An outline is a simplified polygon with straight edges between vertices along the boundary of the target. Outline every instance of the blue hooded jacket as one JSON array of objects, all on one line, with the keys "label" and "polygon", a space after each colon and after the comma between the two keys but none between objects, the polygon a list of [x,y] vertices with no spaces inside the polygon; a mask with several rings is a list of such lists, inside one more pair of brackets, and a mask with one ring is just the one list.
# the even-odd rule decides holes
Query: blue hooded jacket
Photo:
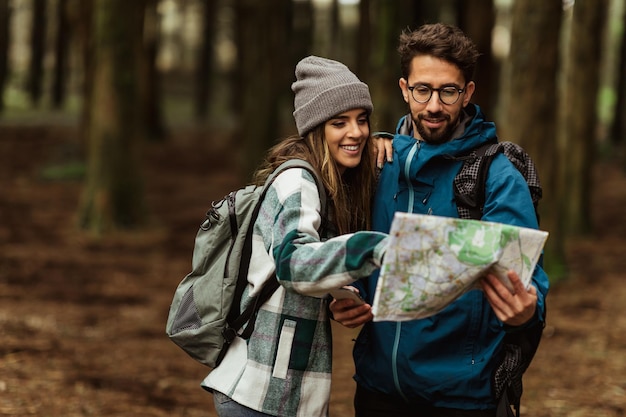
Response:
[{"label": "blue hooded jacket", "polygon": [[[353,354],[356,367],[355,381],[366,389],[391,395],[411,402],[428,404],[438,407],[465,409],[488,409],[496,406],[491,387],[491,376],[500,356],[504,332],[516,330],[505,325],[497,318],[481,290],[472,290],[465,294],[438,314],[424,319],[402,322],[367,322],[357,338]],[[393,142],[394,154],[393,163],[385,165],[379,180],[373,211],[373,229],[388,233],[395,211],[453,217],[458,217],[453,190],[453,180],[462,163],[445,157],[465,155],[483,143],[497,140],[494,123],[486,121],[478,106],[471,104],[465,109],[465,116],[461,122],[465,127],[462,133],[447,143],[435,145],[416,140],[413,136],[399,133],[409,115],[400,120]],[[538,228],[534,207],[525,179],[504,154],[498,154],[491,165],[486,185],[486,197],[482,220],[497,222],[532,228]],[[548,278],[541,266],[537,266],[532,279],[538,294],[537,314],[531,321],[544,320],[546,295],[549,287]],[[375,292],[378,274],[374,273],[358,287],[365,298],[371,303]]]}]

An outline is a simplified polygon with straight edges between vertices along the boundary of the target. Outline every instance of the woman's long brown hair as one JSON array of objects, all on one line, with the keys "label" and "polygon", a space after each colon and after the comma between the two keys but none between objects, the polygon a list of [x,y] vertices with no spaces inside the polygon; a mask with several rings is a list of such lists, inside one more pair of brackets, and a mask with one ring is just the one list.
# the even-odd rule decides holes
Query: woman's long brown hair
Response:
[{"label": "woman's long brown hair", "polygon": [[330,153],[324,134],[324,122],[311,131],[305,137],[293,136],[287,138],[272,147],[268,152],[265,160],[254,175],[254,182],[260,186],[279,165],[288,160],[298,158],[308,161],[319,173],[324,183],[324,187],[328,197],[328,219],[335,227],[339,234],[351,233],[361,230],[369,230],[371,226],[371,207],[375,184],[375,168],[371,145],[371,137],[366,140],[360,164],[354,168],[347,168],[342,176],[335,162]]}]

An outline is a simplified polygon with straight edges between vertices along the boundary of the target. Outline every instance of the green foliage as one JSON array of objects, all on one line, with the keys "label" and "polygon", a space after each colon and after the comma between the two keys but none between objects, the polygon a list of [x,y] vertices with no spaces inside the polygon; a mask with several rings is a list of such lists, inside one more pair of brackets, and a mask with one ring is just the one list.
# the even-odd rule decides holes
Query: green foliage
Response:
[{"label": "green foliage", "polygon": [[69,162],[61,164],[48,166],[43,168],[40,174],[42,179],[55,181],[76,180],[83,180],[86,172],[86,164],[82,161],[77,161],[75,162]]},{"label": "green foliage", "polygon": [[566,261],[562,255],[558,255],[554,253],[548,247],[544,253],[543,263],[543,267],[549,278],[550,284],[553,285],[566,280],[569,276],[569,272],[567,266]]},{"label": "green foliage", "polygon": [[602,86],[599,91],[598,102],[598,113],[599,121],[602,126],[608,126],[612,121],[614,116],[614,112],[615,104],[617,101],[617,93],[613,87],[607,86]]}]

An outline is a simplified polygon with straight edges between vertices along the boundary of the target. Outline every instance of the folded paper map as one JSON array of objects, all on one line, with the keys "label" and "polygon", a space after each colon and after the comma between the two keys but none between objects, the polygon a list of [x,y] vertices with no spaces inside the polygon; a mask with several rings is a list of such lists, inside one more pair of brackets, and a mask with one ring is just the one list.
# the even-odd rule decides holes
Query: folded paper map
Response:
[{"label": "folded paper map", "polygon": [[509,269],[517,272],[526,288],[530,285],[534,269],[548,237],[548,232],[498,223],[396,212],[391,226],[389,243],[381,270],[373,303],[374,321],[403,321],[427,317],[440,311],[464,293],[475,288],[479,279],[490,269],[512,291],[512,286],[506,274]]}]

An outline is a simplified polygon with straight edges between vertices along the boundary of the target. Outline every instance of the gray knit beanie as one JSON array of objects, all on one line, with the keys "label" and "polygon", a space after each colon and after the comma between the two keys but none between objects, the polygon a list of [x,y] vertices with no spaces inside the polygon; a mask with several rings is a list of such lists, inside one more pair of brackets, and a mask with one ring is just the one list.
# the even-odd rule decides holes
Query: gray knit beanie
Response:
[{"label": "gray knit beanie", "polygon": [[294,101],[295,110],[293,114],[299,135],[303,136],[316,126],[345,111],[361,107],[371,114],[373,107],[368,87],[342,63],[332,60],[315,56],[310,56],[301,60],[297,65],[295,70],[296,80],[292,85],[292,89],[295,94]]}]

